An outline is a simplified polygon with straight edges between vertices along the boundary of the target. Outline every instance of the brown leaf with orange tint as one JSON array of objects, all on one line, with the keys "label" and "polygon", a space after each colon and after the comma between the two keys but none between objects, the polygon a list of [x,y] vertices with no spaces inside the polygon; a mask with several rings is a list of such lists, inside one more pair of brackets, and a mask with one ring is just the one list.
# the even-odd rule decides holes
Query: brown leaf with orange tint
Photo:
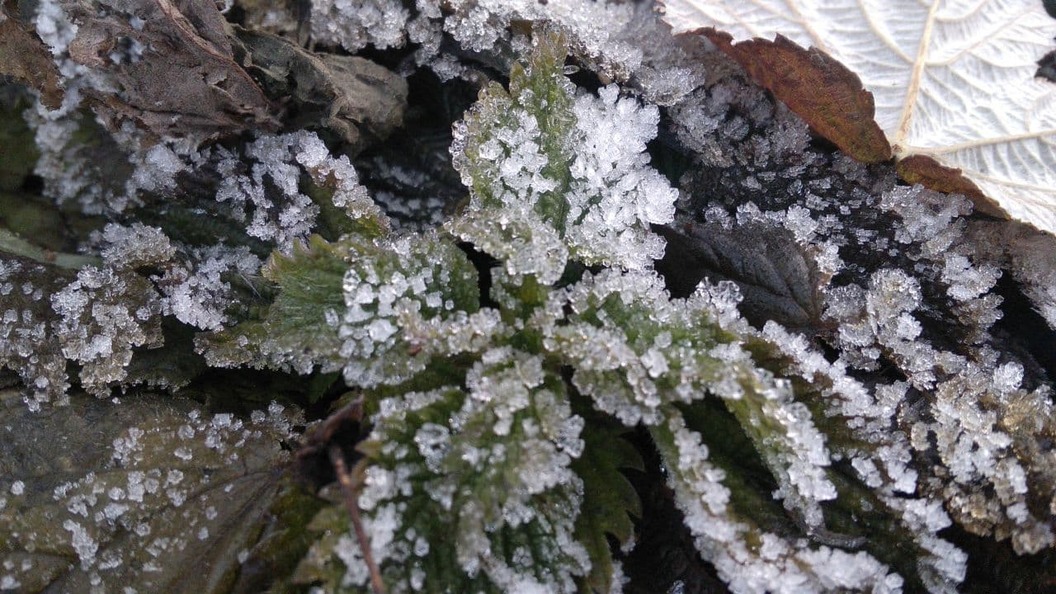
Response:
[{"label": "brown leaf with orange tint", "polygon": [[960,169],[944,166],[931,157],[920,155],[912,155],[899,160],[896,165],[896,170],[901,178],[908,183],[918,183],[937,191],[956,194],[961,194],[972,200],[977,210],[989,215],[1007,219],[1009,215],[1000,206],[991,200],[969,179],[965,177]]},{"label": "brown leaf with orange tint", "polygon": [[771,92],[811,126],[819,134],[834,143],[841,150],[861,162],[874,163],[889,160],[892,155],[891,147],[875,119],[875,108],[872,94],[864,89],[860,78],[841,63],[816,48],[806,49],[778,34],[774,41],[753,39],[733,44],[731,35],[713,28],[705,28],[701,33],[745,69],[756,82]]}]

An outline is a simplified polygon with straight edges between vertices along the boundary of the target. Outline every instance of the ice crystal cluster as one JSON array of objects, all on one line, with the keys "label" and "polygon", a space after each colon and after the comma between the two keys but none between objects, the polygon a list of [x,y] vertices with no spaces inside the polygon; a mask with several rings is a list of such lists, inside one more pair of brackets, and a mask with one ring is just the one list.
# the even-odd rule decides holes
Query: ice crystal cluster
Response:
[{"label": "ice crystal cluster", "polygon": [[[190,28],[264,95],[295,54],[323,77],[334,74],[333,52],[371,54],[413,82],[403,127],[365,150],[325,125],[297,126],[304,108],[270,96],[281,130],[246,111],[180,126],[181,116],[156,121],[134,101],[129,64],[150,63],[158,38],[127,2],[108,2],[92,19],[120,18],[129,40],[87,60],[83,10],[63,0],[42,2],[29,22],[67,85],[58,111],[16,93],[17,133],[39,152],[8,192],[37,192],[28,202],[63,231],[54,241],[35,222],[0,213],[0,591],[118,591],[551,592],[687,591],[697,573],[734,592],[1040,591],[1051,579],[1056,536],[1056,414],[1052,404],[1053,238],[1024,226],[977,217],[968,199],[898,183],[890,164],[863,165],[814,140],[808,127],[699,38],[673,38],[644,2],[317,0],[306,14],[236,0],[225,24],[213,2],[187,4]],[[315,53],[262,55],[253,27],[311,37]],[[678,517],[658,551],[635,550],[636,540],[664,515]],[[693,568],[667,572],[655,559],[688,552]],[[981,561],[993,557],[1010,568],[988,575]],[[203,559],[213,560],[200,578],[183,575]],[[447,117],[437,144],[434,117]]]}]

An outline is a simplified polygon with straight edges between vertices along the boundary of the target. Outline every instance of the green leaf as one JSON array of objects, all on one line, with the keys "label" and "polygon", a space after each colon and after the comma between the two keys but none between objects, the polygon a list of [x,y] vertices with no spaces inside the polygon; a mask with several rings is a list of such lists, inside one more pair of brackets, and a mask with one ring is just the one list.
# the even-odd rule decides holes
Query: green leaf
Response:
[{"label": "green leaf", "polygon": [[[219,332],[200,336],[198,343],[211,365],[227,367],[245,365],[276,368],[306,374],[319,367],[325,374],[344,368],[346,379],[352,385],[373,385],[383,376],[391,383],[401,381],[420,370],[429,359],[428,353],[419,357],[414,345],[403,339],[397,308],[403,302],[426,319],[476,311],[480,305],[476,270],[462,251],[436,233],[394,240],[349,235],[332,244],[314,235],[307,246],[295,246],[292,255],[274,254],[266,266],[263,274],[277,286],[277,298],[260,317]],[[363,303],[361,293],[374,297],[386,293],[391,299],[382,307],[376,301]]]},{"label": "green leaf", "polygon": [[[532,587],[541,591],[574,592],[576,578],[587,573],[588,554],[573,538],[575,518],[580,509],[581,482],[568,466],[583,446],[579,438],[583,419],[572,415],[560,376],[543,371],[541,357],[506,349],[490,351],[465,375],[465,389],[455,386],[391,397],[381,404],[369,442],[359,448],[369,456],[359,501],[363,511],[363,523],[386,585],[393,591],[468,592],[501,592]],[[313,547],[297,575],[336,591],[367,585],[367,574],[359,547],[342,512],[323,510],[315,520],[325,539]]]},{"label": "green leaf", "polygon": [[586,547],[591,559],[591,570],[584,582],[587,591],[606,594],[612,591],[614,574],[613,558],[607,535],[613,536],[622,547],[631,546],[635,533],[631,515],[641,517],[641,502],[635,489],[620,470],[625,469],[644,470],[644,464],[640,455],[633,445],[622,437],[628,429],[619,426],[599,424],[601,419],[593,420],[585,426],[582,436],[585,443],[583,455],[572,463],[572,468],[584,482],[584,493],[581,513],[576,522],[575,538]]},{"label": "green leaf", "polygon": [[[511,68],[509,93],[496,83],[485,88],[456,133],[456,142],[452,149],[455,167],[462,173],[463,181],[471,190],[471,206],[494,209],[504,207],[510,200],[527,199],[528,205],[548,224],[562,235],[570,207],[566,195],[572,180],[570,165],[573,158],[568,140],[575,127],[575,118],[572,112],[573,86],[563,73],[567,47],[564,39],[555,33],[540,35],[526,65],[516,64]],[[504,179],[497,153],[506,158],[523,147],[522,142],[533,142],[538,155],[545,160],[539,174],[546,180],[541,190],[512,187]],[[516,135],[527,123],[531,138],[515,139]]]}]

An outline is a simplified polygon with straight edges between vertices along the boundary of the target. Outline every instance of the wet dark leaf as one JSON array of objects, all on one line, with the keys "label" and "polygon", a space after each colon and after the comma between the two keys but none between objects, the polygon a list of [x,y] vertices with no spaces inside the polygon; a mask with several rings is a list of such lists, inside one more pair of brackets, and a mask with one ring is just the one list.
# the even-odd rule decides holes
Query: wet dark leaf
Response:
[{"label": "wet dark leaf", "polygon": [[288,457],[281,443],[290,438],[289,419],[278,406],[243,421],[228,414],[210,415],[197,410],[193,401],[148,395],[130,396],[119,404],[74,394],[67,406],[31,414],[16,390],[0,392],[0,558],[7,584],[18,583],[19,592],[88,592],[94,587],[114,591],[209,593],[228,591],[258,539],[274,500],[284,488],[284,465]]},{"label": "wet dark leaf", "polygon": [[657,267],[664,276],[668,287],[675,296],[687,296],[705,276],[712,281],[731,280],[737,284],[743,297],[741,308],[747,320],[760,325],[768,320],[775,320],[790,328],[801,328],[814,325],[819,321],[823,305],[820,290],[827,277],[818,268],[810,251],[797,243],[789,232],[753,224],[726,228],[716,223],[695,223],[680,229],[665,227],[658,229],[668,242],[667,253]]}]

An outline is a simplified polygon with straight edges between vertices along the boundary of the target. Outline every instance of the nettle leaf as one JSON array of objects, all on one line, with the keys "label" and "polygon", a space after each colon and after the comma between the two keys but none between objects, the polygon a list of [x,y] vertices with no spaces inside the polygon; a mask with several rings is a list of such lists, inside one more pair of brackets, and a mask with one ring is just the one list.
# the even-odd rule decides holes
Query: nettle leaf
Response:
[{"label": "nettle leaf", "polygon": [[571,466],[584,483],[582,510],[576,522],[575,538],[586,548],[591,560],[591,570],[584,582],[591,592],[609,593],[617,577],[608,535],[612,536],[625,550],[634,544],[635,528],[630,516],[641,517],[641,502],[635,489],[622,473],[621,469],[643,470],[644,464],[640,454],[631,443],[621,436],[628,431],[624,427],[608,425],[593,417],[590,423],[585,424],[582,435],[585,445],[582,455],[573,461]]},{"label": "nettle leaf", "polygon": [[56,591],[85,592],[94,590],[156,592],[226,592],[239,575],[240,566],[254,548],[275,499],[284,489],[283,468],[288,456],[281,444],[291,438],[291,419],[278,404],[243,421],[229,414],[203,414],[192,401],[148,395],[129,397],[119,404],[74,394],[68,405],[40,413],[29,412],[15,389],[0,394],[0,583],[23,592]]},{"label": "nettle leaf", "polygon": [[[464,386],[450,386],[424,392],[410,392],[381,401],[369,441],[360,447],[371,463],[363,470],[363,488],[358,501],[364,512],[363,526],[387,588],[394,592],[577,592],[575,579],[586,574],[590,563],[585,548],[573,538],[576,517],[581,508],[582,484],[570,466],[585,445],[580,436],[584,419],[572,414],[562,378],[543,368],[543,358],[501,347],[485,353],[464,377]],[[312,521],[324,535],[307,556],[298,571],[298,581],[320,583],[333,591],[362,591],[370,576],[359,543],[350,533],[344,512],[329,506]]]},{"label": "nettle leaf", "polygon": [[317,236],[312,236],[307,244],[295,244],[291,254],[274,253],[262,271],[265,277],[276,285],[279,291],[274,301],[258,320],[249,320],[222,331],[200,335],[196,341],[211,365],[227,367],[240,365],[267,366],[310,373],[316,364],[329,371],[339,368],[341,360],[336,356],[341,346],[336,327],[330,324],[344,308],[341,285],[348,262],[349,250],[347,245],[329,243]]},{"label": "nettle leaf", "polygon": [[[853,156],[866,161],[884,160],[884,146],[874,138],[865,140],[863,131],[873,118],[886,137],[903,179],[942,191],[967,194],[984,211],[1020,219],[1048,232],[1056,232],[1056,155],[1052,144],[1056,134],[1056,86],[1035,76],[1038,62],[1051,48],[1056,26],[1039,2],[968,2],[936,1],[929,4],[907,0],[869,4],[854,1],[764,0],[749,3],[736,1],[661,0],[674,33],[705,30],[705,34],[818,131]],[[855,89],[857,76],[872,99]]]},{"label": "nettle leaf", "polygon": [[663,242],[648,226],[672,221],[677,192],[650,166],[646,145],[656,135],[659,109],[621,96],[616,84],[600,88],[597,96],[577,91],[563,71],[567,48],[560,35],[539,35],[528,63],[511,68],[509,93],[496,83],[486,88],[463,122],[456,124],[452,149],[453,163],[471,193],[467,212],[449,225],[449,232],[502,260],[510,274],[534,274],[547,285],[559,280],[567,260],[633,269],[646,269],[663,254]]}]

